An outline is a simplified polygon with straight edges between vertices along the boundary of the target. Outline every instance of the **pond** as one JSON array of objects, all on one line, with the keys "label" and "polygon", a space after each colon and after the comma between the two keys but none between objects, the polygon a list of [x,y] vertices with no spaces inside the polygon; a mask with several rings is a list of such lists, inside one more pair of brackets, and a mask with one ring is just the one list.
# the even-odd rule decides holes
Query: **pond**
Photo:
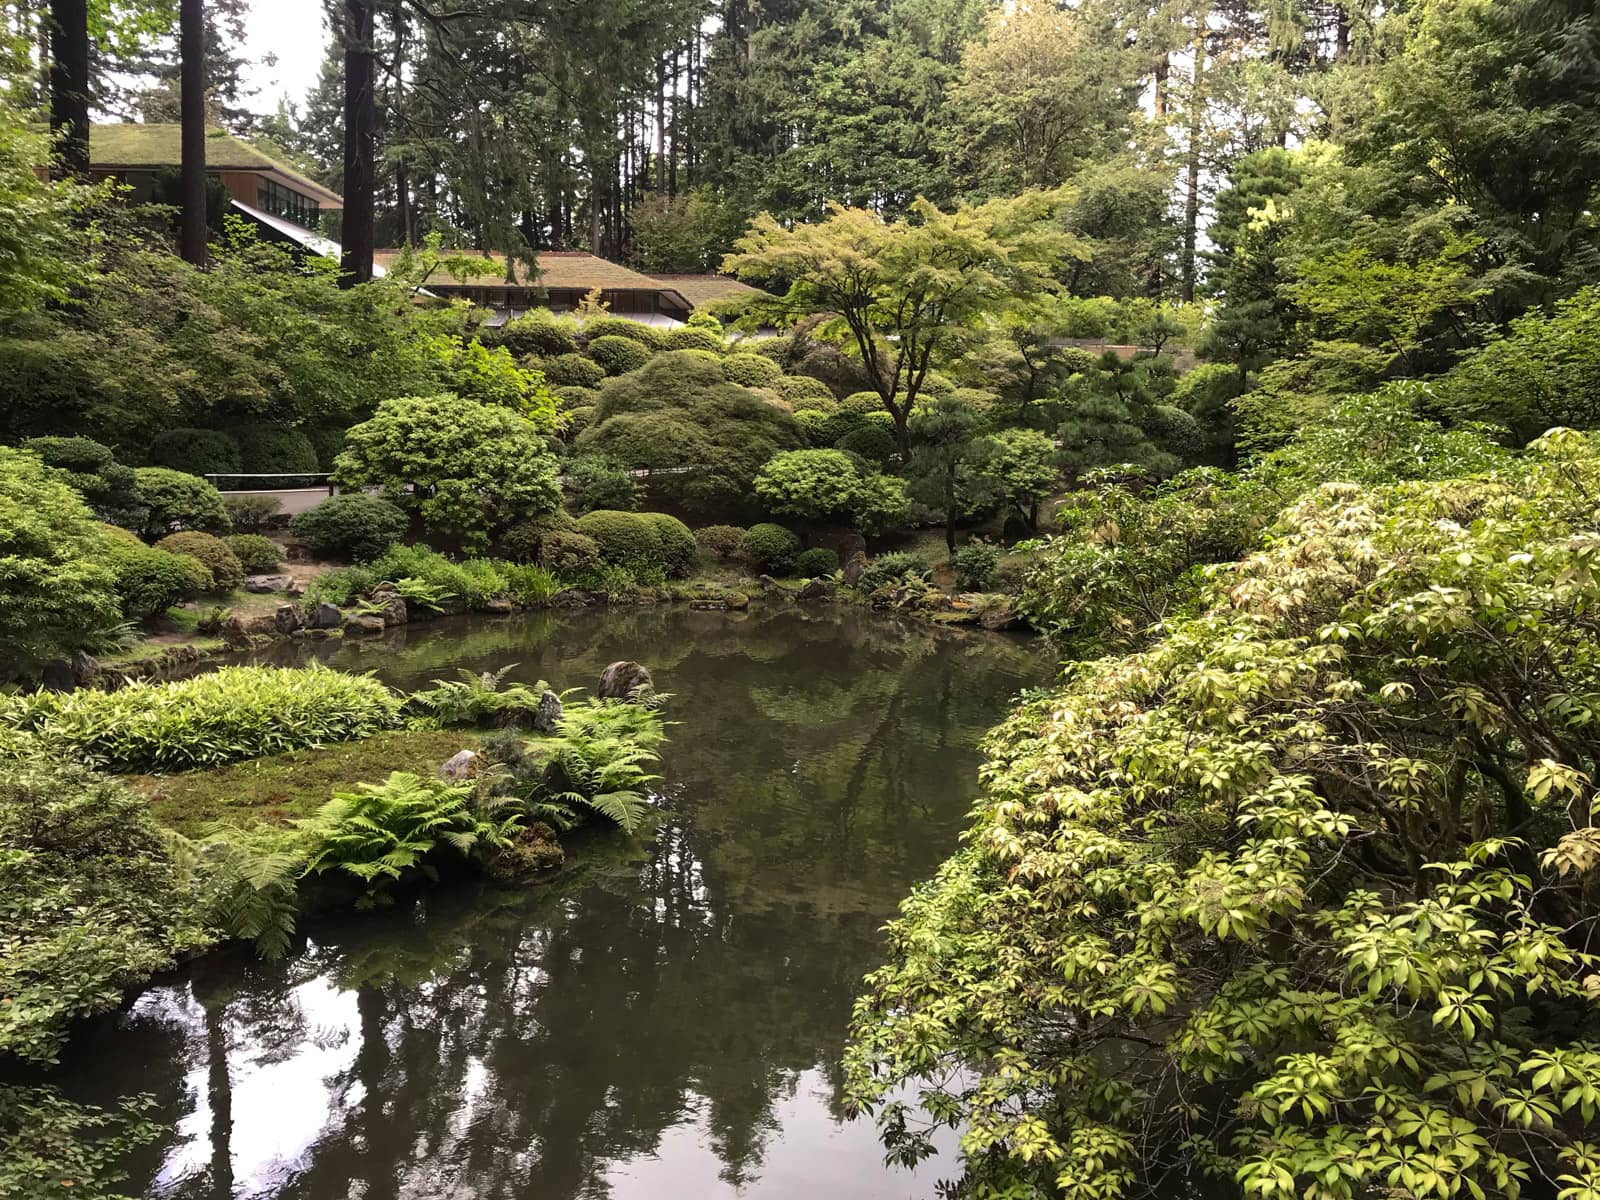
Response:
[{"label": "pond", "polygon": [[599,838],[573,854],[581,864],[553,884],[518,893],[462,884],[385,911],[311,923],[304,953],[269,964],[243,953],[214,955],[156,982],[126,1012],[87,1024],[55,1076],[75,1097],[100,1101],[147,1091],[174,1133],[139,1162],[133,1189],[158,1197],[407,1198],[748,1197],[848,1199],[932,1195],[939,1164],[913,1174],[884,1167],[871,1124],[841,1119],[839,1062],[852,998],[880,955],[882,926],[906,891],[951,852],[976,789],[977,741],[1019,690],[1047,682],[1050,666],[1038,645],[1000,637],[942,631],[842,609],[706,613],[666,607],[455,620],[396,631],[385,642],[299,645],[274,651],[274,661],[321,660],[411,688],[443,675],[515,664],[511,677],[591,688],[607,662],[627,657],[650,665],[674,723],[662,766],[664,822],[648,845]]}]

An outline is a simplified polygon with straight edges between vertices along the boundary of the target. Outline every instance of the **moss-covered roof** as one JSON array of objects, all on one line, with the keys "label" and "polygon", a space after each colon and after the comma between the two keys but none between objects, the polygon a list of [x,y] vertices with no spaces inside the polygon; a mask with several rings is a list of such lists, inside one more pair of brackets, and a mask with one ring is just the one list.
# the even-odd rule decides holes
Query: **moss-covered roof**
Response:
[{"label": "moss-covered roof", "polygon": [[[674,284],[639,272],[587,252],[543,250],[536,253],[536,260],[539,270],[537,280],[531,279],[524,263],[515,263],[516,286],[534,286],[549,289],[588,291],[595,288],[605,291],[639,291],[663,293],[677,293],[684,303],[693,304],[693,300]],[[470,280],[465,286],[478,287],[505,286],[505,256],[495,252],[487,257],[500,268],[498,275],[488,275]],[[399,255],[398,249],[383,249],[375,252],[375,263],[389,267]],[[429,282],[429,288],[453,286],[456,281],[439,278]]]},{"label": "moss-covered roof", "polygon": [[762,291],[731,277],[715,274],[688,274],[658,273],[650,276],[662,285],[677,291],[696,307],[724,299],[764,295]]},{"label": "moss-covered roof", "polygon": [[[181,126],[177,124],[126,123],[92,125],[90,141],[91,168],[101,170],[127,170],[173,168],[181,166]],[[277,160],[221,130],[208,130],[206,141],[206,163],[209,171],[237,170],[257,172],[270,175],[328,208],[342,208],[342,197]]]}]

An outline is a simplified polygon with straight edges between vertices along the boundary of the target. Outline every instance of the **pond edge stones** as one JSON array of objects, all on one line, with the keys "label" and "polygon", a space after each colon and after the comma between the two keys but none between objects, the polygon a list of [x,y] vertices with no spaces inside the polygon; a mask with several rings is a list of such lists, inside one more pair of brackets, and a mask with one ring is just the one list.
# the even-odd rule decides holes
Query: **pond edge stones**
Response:
[{"label": "pond edge stones", "polygon": [[611,663],[602,674],[597,691],[598,698],[628,701],[636,701],[647,697],[654,692],[653,678],[649,670],[641,664],[630,660],[623,660]]}]

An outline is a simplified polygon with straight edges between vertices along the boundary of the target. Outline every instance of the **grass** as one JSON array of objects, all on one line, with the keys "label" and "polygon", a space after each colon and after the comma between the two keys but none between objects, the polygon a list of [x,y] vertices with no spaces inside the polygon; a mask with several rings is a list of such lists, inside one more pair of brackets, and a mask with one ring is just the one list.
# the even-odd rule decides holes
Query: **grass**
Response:
[{"label": "grass", "polygon": [[219,767],[162,776],[129,776],[126,780],[148,798],[152,816],[160,823],[190,837],[201,835],[209,825],[220,822],[242,826],[283,824],[311,814],[330,798],[332,791],[359,782],[380,782],[395,770],[431,777],[441,764],[461,749],[475,747],[477,739],[471,732],[399,730],[365,739],[294,751]]}]

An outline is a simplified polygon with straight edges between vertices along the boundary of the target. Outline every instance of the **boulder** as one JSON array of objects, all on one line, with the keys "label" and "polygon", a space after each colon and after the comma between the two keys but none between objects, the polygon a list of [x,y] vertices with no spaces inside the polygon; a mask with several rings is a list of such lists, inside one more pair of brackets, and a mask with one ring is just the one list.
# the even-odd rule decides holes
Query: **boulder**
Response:
[{"label": "boulder", "polygon": [[843,577],[846,584],[852,587],[857,585],[867,568],[868,561],[864,552],[858,551],[850,556],[846,561],[843,567]]},{"label": "boulder", "polygon": [[726,607],[732,611],[747,611],[749,607],[749,598],[746,594],[738,592],[731,592],[725,598]]},{"label": "boulder", "polygon": [[486,601],[483,607],[484,612],[495,615],[511,615],[516,608],[510,599],[503,597],[495,597]]},{"label": "boulder", "polygon": [[832,581],[824,578],[814,578],[802,585],[794,596],[798,601],[812,601],[829,602],[835,598],[835,586]]},{"label": "boulder", "polygon": [[440,766],[437,773],[440,778],[449,783],[461,783],[473,778],[478,774],[477,752],[464,748]]},{"label": "boulder", "polygon": [[558,694],[547,688],[542,694],[532,719],[532,726],[537,732],[552,733],[563,714],[563,706]]},{"label": "boulder", "polygon": [[343,629],[346,636],[369,636],[383,633],[386,627],[384,617],[374,614],[352,613],[346,615],[343,620]]},{"label": "boulder", "polygon": [[313,629],[328,630],[339,628],[343,621],[343,615],[337,606],[327,601],[318,603],[307,624]]},{"label": "boulder", "polygon": [[987,609],[980,615],[979,622],[983,628],[993,631],[1002,631],[1025,628],[1026,621],[1013,609],[1012,604],[1008,601]]},{"label": "boulder", "polygon": [[792,589],[768,575],[758,576],[758,583],[762,590],[763,594],[786,597],[792,597],[794,593]]},{"label": "boulder", "polygon": [[598,690],[598,696],[603,699],[632,700],[640,693],[646,693],[654,690],[653,679],[648,669],[639,663],[625,660],[612,663],[603,671]]},{"label": "boulder", "polygon": [[41,671],[41,681],[45,690],[57,692],[70,692],[76,687],[71,660],[62,658],[46,662]]},{"label": "boulder", "polygon": [[252,644],[252,636],[244,620],[235,615],[231,615],[221,624],[220,635],[228,648],[237,650],[249,648]]},{"label": "boulder", "polygon": [[387,628],[407,624],[409,620],[409,611],[405,599],[396,592],[385,591],[374,594],[371,603],[378,608],[378,613]]},{"label": "boulder", "polygon": [[299,598],[304,596],[306,591],[306,584],[303,580],[294,579],[285,590],[288,595],[292,597]]},{"label": "boulder", "polygon": [[302,624],[301,612],[298,605],[290,603],[285,603],[277,606],[274,616],[274,629],[279,634],[291,634],[300,628]]},{"label": "boulder", "polygon": [[84,688],[92,686],[101,669],[97,658],[80,649],[72,657],[71,664],[74,682],[77,687]]},{"label": "boulder", "polygon": [[267,594],[288,591],[294,584],[294,578],[287,574],[263,574],[247,576],[243,582],[243,588],[250,593]]},{"label": "boulder", "polygon": [[550,599],[550,606],[557,608],[575,608],[586,607],[591,603],[586,593],[578,589],[568,588],[557,593]]}]

